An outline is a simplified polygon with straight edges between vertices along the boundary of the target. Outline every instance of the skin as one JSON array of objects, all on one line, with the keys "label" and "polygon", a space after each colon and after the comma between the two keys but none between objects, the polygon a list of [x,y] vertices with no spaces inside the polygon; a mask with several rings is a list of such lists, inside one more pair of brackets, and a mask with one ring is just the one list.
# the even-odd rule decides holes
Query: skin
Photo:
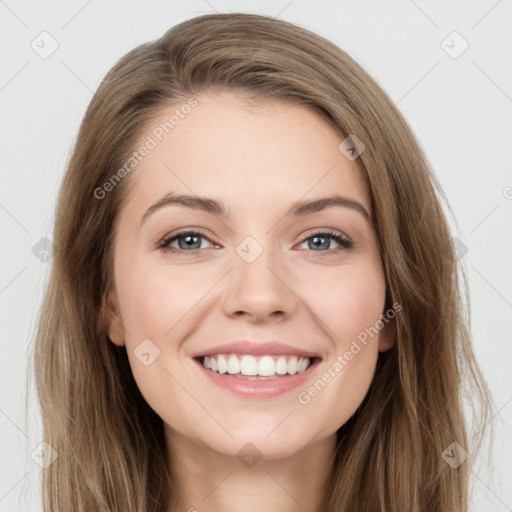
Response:
[{"label": "skin", "polygon": [[[298,402],[297,393],[308,389],[345,352],[364,329],[374,325],[385,310],[385,279],[375,231],[360,213],[350,208],[332,207],[301,218],[282,218],[293,201],[315,199],[336,193],[361,203],[371,216],[370,196],[356,161],[350,161],[337,149],[343,139],[316,112],[289,102],[252,100],[235,93],[211,93],[197,96],[199,103],[138,165],[130,178],[132,187],[120,214],[114,252],[115,288],[109,293],[110,341],[126,346],[133,375],[145,399],[164,421],[171,470],[178,493],[168,511],[274,511],[319,510],[335,445],[336,431],[352,416],[368,391],[379,352],[394,346],[394,321],[387,323],[306,406]],[[196,352],[242,338],[257,341],[277,340],[320,354],[322,361],[306,385],[271,399],[244,399],[210,383],[190,357]],[[170,191],[220,199],[231,214],[228,219],[173,204],[156,210],[140,225],[144,212]],[[170,244],[182,253],[174,254],[154,247],[166,236],[182,228],[200,229],[206,238],[198,238],[199,256],[185,256],[185,235]],[[317,249],[311,237],[326,227],[344,233],[355,246],[332,253],[339,245],[333,238],[322,239]],[[235,250],[248,235],[257,240],[264,252],[249,264]],[[146,367],[133,352],[145,338],[160,349],[160,355]],[[236,453],[250,441],[262,456],[251,468],[242,463]],[[165,110],[142,135],[141,142],[178,107],[174,105]]]}]

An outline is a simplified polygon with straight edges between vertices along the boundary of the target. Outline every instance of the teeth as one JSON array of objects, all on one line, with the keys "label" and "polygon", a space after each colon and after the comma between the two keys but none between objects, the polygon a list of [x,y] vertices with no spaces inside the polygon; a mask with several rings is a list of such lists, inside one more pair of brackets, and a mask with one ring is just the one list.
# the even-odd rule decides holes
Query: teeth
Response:
[{"label": "teeth", "polygon": [[[259,374],[264,375],[258,372],[260,368],[256,358],[252,357],[254,356],[245,355],[241,359],[240,366],[241,374],[249,376],[255,376]],[[233,354],[231,357],[237,358]]]},{"label": "teeth", "polygon": [[228,363],[224,356],[220,356],[217,360],[218,369],[217,370],[219,373],[224,374],[228,369]]},{"label": "teeth", "polygon": [[275,367],[276,369],[276,374],[283,375],[287,373],[288,371],[288,366],[285,358],[280,356],[277,360]]},{"label": "teeth", "polygon": [[297,373],[301,373],[307,369],[309,365],[309,359],[301,358],[297,366]]},{"label": "teeth", "polygon": [[232,354],[229,358],[227,365],[227,369],[228,373],[233,375],[239,373],[240,373],[240,363],[237,357],[233,355]]},{"label": "teeth", "polygon": [[275,368],[276,364],[271,356],[263,356],[258,363],[257,373],[261,376],[271,376],[276,374],[276,370]]},{"label": "teeth", "polygon": [[266,355],[259,357],[255,357],[251,355],[242,355],[241,357],[234,354],[226,355],[221,354],[214,356],[206,356],[203,361],[203,366],[217,373],[223,374],[227,373],[233,375],[272,377],[272,376],[301,373],[307,369],[311,363],[310,359],[306,357],[297,358],[297,356],[274,356]]}]

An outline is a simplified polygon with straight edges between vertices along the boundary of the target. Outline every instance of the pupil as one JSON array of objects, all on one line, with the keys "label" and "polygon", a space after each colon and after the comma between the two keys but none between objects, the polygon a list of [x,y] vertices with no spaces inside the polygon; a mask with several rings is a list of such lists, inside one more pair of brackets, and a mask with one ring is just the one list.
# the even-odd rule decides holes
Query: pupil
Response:
[{"label": "pupil", "polygon": [[190,249],[193,244],[198,242],[194,242],[194,239],[198,239],[200,238],[196,235],[188,235],[181,238],[184,239],[185,239],[185,248],[186,248]]},{"label": "pupil", "polygon": [[[321,237],[315,236],[314,238],[313,236],[314,245],[315,243],[314,247],[319,248],[319,247],[326,248],[326,250],[328,245],[327,238],[325,237]],[[317,241],[319,240],[323,240],[326,241],[322,244],[321,242],[318,246]]]}]

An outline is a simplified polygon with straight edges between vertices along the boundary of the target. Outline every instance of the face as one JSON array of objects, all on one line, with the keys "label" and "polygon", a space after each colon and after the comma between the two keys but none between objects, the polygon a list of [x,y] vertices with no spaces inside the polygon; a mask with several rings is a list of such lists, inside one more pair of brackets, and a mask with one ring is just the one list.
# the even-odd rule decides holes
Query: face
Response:
[{"label": "face", "polygon": [[[114,249],[115,289],[109,293],[110,338],[114,344],[125,345],[135,380],[146,401],[164,421],[167,434],[183,437],[219,453],[233,456],[249,440],[268,458],[286,457],[334,434],[358,408],[369,388],[379,352],[393,345],[393,322],[378,322],[385,311],[385,280],[375,232],[369,219],[371,207],[368,191],[357,163],[346,158],[338,148],[343,139],[316,112],[284,101],[256,101],[225,93],[197,96],[198,104],[158,141],[154,129],[167,121],[180,104],[167,109],[142,133],[141,146],[148,136],[157,142],[127,178],[132,186],[120,214]],[[238,339],[258,343],[276,341],[315,354],[314,365],[297,375],[257,382],[254,387],[294,379],[291,389],[259,395],[241,393],[218,383],[227,379],[250,385],[252,381],[215,373],[216,380],[193,356]],[[209,198],[222,203],[224,214],[170,202],[153,208],[163,197],[187,196]],[[287,213],[295,203],[312,201],[337,195],[348,201],[318,209]]]}]

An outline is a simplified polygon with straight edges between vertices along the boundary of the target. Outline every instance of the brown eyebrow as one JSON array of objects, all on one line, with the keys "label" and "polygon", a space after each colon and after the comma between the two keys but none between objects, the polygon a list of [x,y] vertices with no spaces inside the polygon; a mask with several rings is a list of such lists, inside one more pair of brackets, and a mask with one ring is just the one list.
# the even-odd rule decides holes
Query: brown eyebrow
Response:
[{"label": "brown eyebrow", "polygon": [[[156,210],[169,205],[179,205],[184,207],[201,211],[225,218],[229,218],[230,215],[223,202],[212,198],[189,195],[182,195],[174,196],[172,191],[148,208],[141,219],[141,225],[147,217]],[[362,204],[354,200],[338,195],[332,195],[327,197],[311,200],[302,200],[295,203],[285,212],[284,217],[300,217],[315,213],[330,207],[338,206],[352,209],[360,213],[371,226],[372,222],[368,212]]]}]

